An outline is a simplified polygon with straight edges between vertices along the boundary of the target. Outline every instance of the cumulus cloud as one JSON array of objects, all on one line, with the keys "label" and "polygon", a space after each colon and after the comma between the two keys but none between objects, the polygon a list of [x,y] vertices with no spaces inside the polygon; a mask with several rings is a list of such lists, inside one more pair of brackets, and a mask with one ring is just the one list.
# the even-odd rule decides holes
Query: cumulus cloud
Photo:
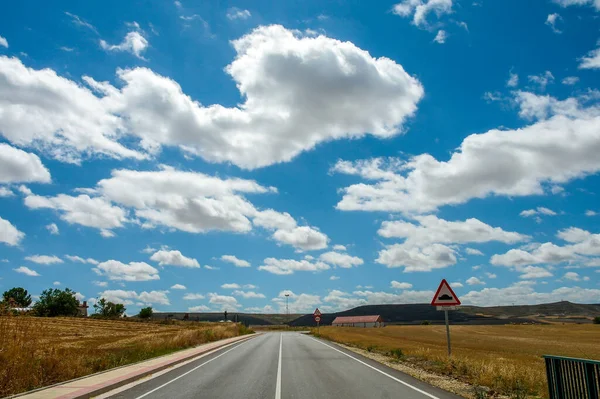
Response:
[{"label": "cumulus cloud", "polygon": [[226,283],[221,285],[221,288],[226,289],[239,289],[242,287],[239,284],[235,283]]},{"label": "cumulus cloud", "polygon": [[297,294],[288,290],[280,292],[277,297],[272,299],[272,301],[279,306],[279,313],[284,313],[286,304],[285,293],[289,294],[288,304],[290,313],[305,313],[314,311],[315,308],[321,304],[321,296],[303,293]]},{"label": "cumulus cloud", "polygon": [[241,305],[238,303],[236,298],[232,296],[227,296],[221,295],[214,293],[209,293],[208,295],[209,299],[209,303],[214,305],[218,307],[222,310],[237,310]]},{"label": "cumulus cloud", "polygon": [[281,259],[271,258],[267,258],[263,260],[263,265],[259,266],[258,269],[279,275],[287,275],[292,274],[297,271],[309,271],[316,272],[330,269],[329,265],[321,261],[313,262],[306,260]]},{"label": "cumulus cloud", "polygon": [[563,7],[576,6],[582,6],[586,5],[593,6],[596,10],[600,10],[600,1],[596,0],[553,0],[553,2]]},{"label": "cumulus cloud", "polygon": [[580,81],[579,77],[573,76],[568,76],[570,77],[565,77],[561,82],[562,84],[567,85],[574,85]]},{"label": "cumulus cloud", "polygon": [[198,300],[205,299],[205,297],[203,294],[195,293],[189,293],[185,295],[184,295],[183,299],[186,300]]},{"label": "cumulus cloud", "polygon": [[152,291],[148,292],[144,291],[139,294],[137,299],[142,302],[148,304],[153,304],[170,305],[169,299],[167,295],[169,291]]},{"label": "cumulus cloud", "polygon": [[[0,183],[31,182],[49,183],[51,179],[49,171],[42,163],[40,159],[37,155],[21,150],[4,143],[0,143]],[[1,110],[3,101],[0,96],[0,112]],[[2,130],[2,121],[0,121],[0,133]]]},{"label": "cumulus cloud", "polygon": [[36,271],[24,266],[21,266],[21,267],[13,269],[15,272],[27,275],[28,276],[32,276],[36,277],[41,275],[40,274],[36,272]]},{"label": "cumulus cloud", "polygon": [[556,27],[557,22],[562,20],[562,17],[557,13],[551,13],[553,14],[549,14],[545,23],[547,25],[551,28],[553,32],[558,34],[562,33],[562,31]]},{"label": "cumulus cloud", "polygon": [[444,44],[446,41],[448,35],[447,35],[446,31],[443,30],[439,30],[436,35],[433,41],[439,44]]},{"label": "cumulus cloud", "polygon": [[485,254],[479,250],[471,248],[467,248],[466,247],[465,252],[470,255],[482,256]]},{"label": "cumulus cloud", "polygon": [[243,9],[240,9],[236,7],[232,7],[227,10],[226,17],[230,20],[236,20],[238,19],[245,20],[251,17],[251,12],[247,10]]},{"label": "cumulus cloud", "polygon": [[344,245],[340,245],[338,244],[333,246],[333,250],[338,251],[346,251],[346,247]]},{"label": "cumulus cloud", "polygon": [[235,290],[232,294],[236,296],[240,296],[247,299],[256,299],[265,298],[265,294],[259,293],[253,291],[249,291]]},{"label": "cumulus cloud", "polygon": [[595,216],[599,214],[595,211],[591,210],[586,210],[585,215],[589,217]]},{"label": "cumulus cloud", "polygon": [[575,281],[579,281],[581,280],[579,274],[575,272],[568,272],[564,274],[563,278],[568,280]]},{"label": "cumulus cloud", "polygon": [[406,161],[395,158],[387,159],[377,158],[352,162],[339,160],[331,171],[360,177],[371,182],[355,184],[341,190],[343,197],[336,207],[341,210],[384,211],[388,212],[419,213],[433,211],[442,206],[462,204],[474,198],[485,198],[493,195],[516,197],[543,194],[553,187],[600,170],[600,137],[596,134],[600,127],[600,107],[582,105],[583,99],[572,98],[562,101],[549,97],[528,93],[528,101],[520,103],[520,107],[528,106],[528,113],[540,120],[530,125],[514,130],[502,130],[494,129],[482,134],[472,134],[464,139],[458,150],[446,161],[440,161],[428,154],[417,155]]},{"label": "cumulus cloud", "polygon": [[17,246],[20,242],[25,236],[25,233],[20,231],[10,222],[0,217],[0,242],[4,243],[10,246]]},{"label": "cumulus cloud", "polygon": [[96,28],[91,24],[78,16],[69,12],[64,13],[72,19],[72,23],[78,26],[88,29],[97,34],[98,32]]},{"label": "cumulus cloud", "polygon": [[240,259],[233,255],[222,255],[220,260],[230,263],[234,264],[237,267],[249,267],[251,266],[249,262],[245,260]]},{"label": "cumulus cloud", "polygon": [[[177,146],[189,155],[197,155],[210,162],[225,162],[251,169],[289,161],[299,154],[327,141],[360,137],[369,134],[383,139],[402,134],[405,121],[414,114],[425,91],[419,81],[408,74],[402,66],[387,58],[375,58],[350,42],[343,42],[323,36],[309,37],[277,25],[259,27],[231,43],[237,54],[234,61],[224,69],[234,80],[244,101],[239,107],[229,108],[217,104],[204,106],[185,94],[177,82],[144,68],[118,70],[117,75],[122,84],[121,89],[85,76],[83,80],[88,87],[59,76],[52,70],[36,70],[26,67],[17,59],[0,57],[0,99],[0,112],[9,116],[0,120],[0,130],[9,141],[22,145],[38,143],[51,155],[64,161],[79,162],[82,154],[99,154],[120,158],[144,159],[159,151],[162,146]],[[119,139],[132,135],[131,148],[125,147]]]},{"label": "cumulus cloud", "polygon": [[403,290],[412,288],[413,286],[412,284],[405,282],[391,281],[391,287],[397,289],[403,289]]},{"label": "cumulus cloud", "polygon": [[200,265],[196,259],[185,257],[180,251],[174,250],[160,250],[153,254],[149,259],[153,261],[158,262],[160,266],[170,265],[173,266],[178,266],[192,268],[200,268]]},{"label": "cumulus cloud", "polygon": [[485,285],[486,283],[478,278],[476,277],[471,277],[465,281],[469,285]]},{"label": "cumulus cloud", "polygon": [[53,223],[45,226],[48,231],[49,231],[51,235],[59,235],[59,230],[58,226],[54,223]]},{"label": "cumulus cloud", "polygon": [[187,289],[186,286],[185,286],[181,284],[173,284],[175,285],[171,286],[171,289],[178,290],[185,290]]},{"label": "cumulus cloud", "polygon": [[273,238],[278,241],[291,245],[302,250],[317,250],[327,248],[328,237],[324,234],[314,228],[307,226],[302,226],[289,230],[278,230],[273,234]]},{"label": "cumulus cloud", "polygon": [[441,219],[434,215],[415,216],[416,223],[405,221],[387,221],[383,222],[378,232],[380,236],[387,238],[405,238],[404,243],[389,245],[379,252],[379,256],[376,261],[389,267],[405,267],[406,272],[423,271],[430,271],[434,269],[447,267],[456,264],[456,247],[445,244],[463,244],[472,242],[479,243],[494,241],[513,243],[525,240],[530,237],[514,232],[508,232],[498,227],[493,227],[473,218],[462,221],[449,221]]},{"label": "cumulus cloud", "polygon": [[106,51],[121,52],[128,52],[140,59],[145,60],[145,58],[141,54],[145,52],[149,45],[148,41],[140,32],[136,31],[128,32],[125,37],[121,43],[117,45],[109,45],[105,40],[100,40],[100,47]]},{"label": "cumulus cloud", "polygon": [[530,75],[528,76],[528,80],[533,83],[538,85],[541,90],[543,91],[545,90],[547,85],[552,83],[554,82],[554,78],[553,74],[549,71],[545,71],[543,74],[537,75]]},{"label": "cumulus cloud", "polygon": [[585,56],[580,59],[579,69],[600,69],[600,47],[590,51]]},{"label": "cumulus cloud", "polygon": [[0,37],[0,46],[3,47],[8,48],[9,46],[7,39],[1,36]]},{"label": "cumulus cloud", "polygon": [[58,257],[53,255],[52,256],[44,255],[31,255],[33,256],[28,256],[24,258],[27,260],[38,264],[51,265],[49,264],[63,263],[64,261]]},{"label": "cumulus cloud", "polygon": [[333,275],[331,276],[330,276],[329,280],[334,281],[338,280],[341,278],[338,276]]},{"label": "cumulus cloud", "polygon": [[127,264],[114,260],[108,260],[97,265],[93,270],[99,275],[108,277],[110,280],[133,281],[147,281],[160,279],[158,272],[158,270],[144,262],[131,262]]},{"label": "cumulus cloud", "polygon": [[403,1],[394,5],[392,9],[393,13],[402,17],[407,17],[412,18],[412,23],[416,26],[424,28],[427,28],[429,25],[427,21],[428,14],[435,13],[438,18],[445,14],[449,14],[452,13],[453,0],[403,0]]},{"label": "cumulus cloud", "polygon": [[519,305],[528,305],[555,302],[558,300],[562,300],[580,303],[596,303],[599,296],[600,298],[600,290],[596,289],[586,289],[578,287],[561,287],[548,292],[537,292],[530,283],[526,282],[520,282],[504,288],[485,288],[480,291],[473,291],[461,296],[461,301],[466,305],[486,306]]},{"label": "cumulus cloud", "polygon": [[145,304],[152,304],[171,305],[167,295],[169,291],[152,291],[148,292],[144,291],[139,294],[135,291],[129,290],[106,290],[98,294],[99,298],[103,298],[114,303],[120,303],[126,305],[133,305],[135,301],[141,302]]},{"label": "cumulus cloud", "polygon": [[85,259],[79,256],[65,255],[65,258],[73,262],[85,263],[90,264],[97,265],[99,262],[96,260],[92,258],[87,258]]},{"label": "cumulus cloud", "polygon": [[518,86],[519,82],[519,75],[511,71],[509,74],[509,78],[507,81],[506,86],[509,87],[513,88]]},{"label": "cumulus cloud", "polygon": [[87,195],[83,194],[76,197],[64,194],[60,194],[54,197],[46,197],[32,194],[26,196],[24,201],[26,206],[31,209],[51,209],[56,211],[60,214],[60,218],[70,224],[77,224],[88,227],[96,228],[109,235],[111,229],[123,227],[124,223],[128,222],[126,211],[119,207],[113,205],[105,199],[100,197],[93,198]]},{"label": "cumulus cloud", "polygon": [[361,265],[364,263],[363,259],[338,252],[331,251],[321,254],[319,257],[320,260],[331,265],[338,266],[342,268],[350,268]]}]

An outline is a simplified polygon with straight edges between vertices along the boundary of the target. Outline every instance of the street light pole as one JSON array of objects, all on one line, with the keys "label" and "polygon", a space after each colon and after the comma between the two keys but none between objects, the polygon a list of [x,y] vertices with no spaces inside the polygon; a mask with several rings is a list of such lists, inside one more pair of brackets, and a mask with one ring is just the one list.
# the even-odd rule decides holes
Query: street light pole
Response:
[{"label": "street light pole", "polygon": [[286,300],[286,322],[289,322],[289,314],[288,299],[290,294],[288,293],[285,294]]}]

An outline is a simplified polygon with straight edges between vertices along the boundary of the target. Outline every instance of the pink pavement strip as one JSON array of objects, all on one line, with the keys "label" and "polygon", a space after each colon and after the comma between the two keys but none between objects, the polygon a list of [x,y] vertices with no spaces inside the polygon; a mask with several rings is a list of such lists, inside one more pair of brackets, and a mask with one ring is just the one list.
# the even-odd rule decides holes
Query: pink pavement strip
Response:
[{"label": "pink pavement strip", "polygon": [[93,397],[165,369],[229,344],[248,339],[255,335],[246,335],[217,341],[156,358],[106,371],[31,392],[15,396],[21,399],[80,399]]}]

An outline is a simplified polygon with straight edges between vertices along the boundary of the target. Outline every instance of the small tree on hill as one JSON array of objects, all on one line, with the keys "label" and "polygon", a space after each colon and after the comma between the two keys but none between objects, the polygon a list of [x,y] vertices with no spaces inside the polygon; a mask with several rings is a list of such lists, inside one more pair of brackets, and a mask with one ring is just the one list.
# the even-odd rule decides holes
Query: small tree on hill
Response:
[{"label": "small tree on hill", "polygon": [[32,302],[31,295],[28,294],[28,291],[23,288],[19,287],[15,287],[8,290],[3,293],[2,302],[13,305],[20,308],[26,308],[30,306]]},{"label": "small tree on hill", "polygon": [[35,304],[33,308],[34,312],[39,316],[46,317],[69,316],[76,316],[78,312],[79,301],[75,297],[76,293],[68,288],[64,290],[56,289],[48,289],[42,292],[39,299]]},{"label": "small tree on hill", "polygon": [[595,317],[593,321],[594,324],[600,324],[600,316],[596,317]]},{"label": "small tree on hill", "polygon": [[141,309],[138,315],[138,317],[144,319],[151,318],[153,314],[153,310],[152,307],[146,307]]},{"label": "small tree on hill", "polygon": [[114,318],[121,317],[125,313],[126,309],[124,305],[119,303],[115,303],[108,301],[104,298],[100,298],[94,305],[95,313],[101,317]]}]

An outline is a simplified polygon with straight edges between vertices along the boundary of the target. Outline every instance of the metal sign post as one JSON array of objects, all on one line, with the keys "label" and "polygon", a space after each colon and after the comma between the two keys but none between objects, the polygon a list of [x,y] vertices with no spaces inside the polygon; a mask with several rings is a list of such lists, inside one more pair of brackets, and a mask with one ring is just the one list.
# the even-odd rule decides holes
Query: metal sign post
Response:
[{"label": "metal sign post", "polygon": [[445,319],[447,340],[448,352],[448,356],[451,357],[451,343],[448,310],[456,310],[458,305],[462,304],[452,289],[444,278],[440,284],[432,301],[430,305],[436,306],[438,310],[443,310],[445,314]]},{"label": "metal sign post", "polygon": [[318,308],[314,311],[313,315],[314,319],[317,324],[317,334],[320,334],[320,327],[321,313]]}]

